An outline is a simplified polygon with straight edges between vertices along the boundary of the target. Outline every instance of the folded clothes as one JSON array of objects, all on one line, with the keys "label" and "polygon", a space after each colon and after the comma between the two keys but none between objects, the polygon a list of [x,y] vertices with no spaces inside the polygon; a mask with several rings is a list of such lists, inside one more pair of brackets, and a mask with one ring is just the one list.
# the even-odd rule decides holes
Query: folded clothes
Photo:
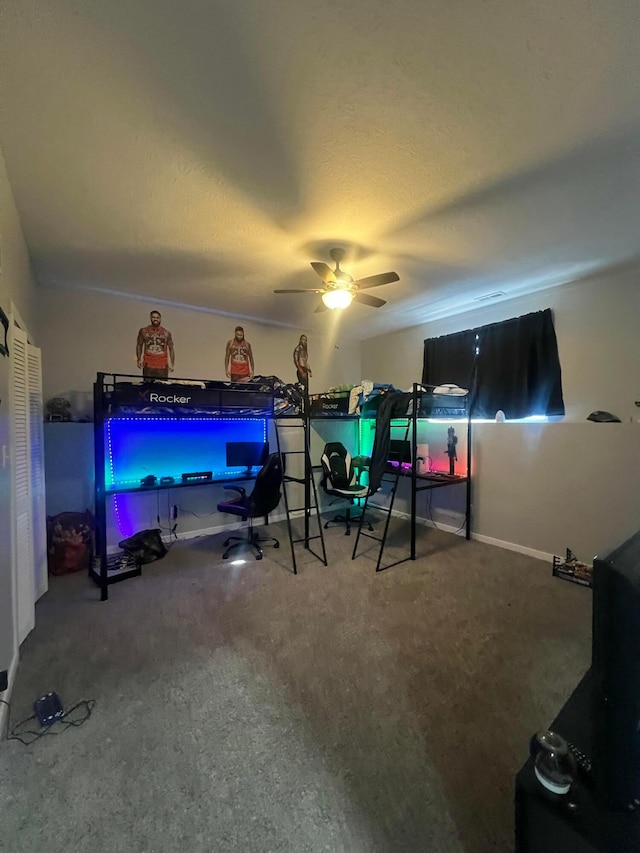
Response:
[{"label": "folded clothes", "polygon": [[437,386],[434,388],[432,393],[436,394],[458,396],[464,396],[469,393],[468,389],[462,388],[455,384],[450,383]]}]

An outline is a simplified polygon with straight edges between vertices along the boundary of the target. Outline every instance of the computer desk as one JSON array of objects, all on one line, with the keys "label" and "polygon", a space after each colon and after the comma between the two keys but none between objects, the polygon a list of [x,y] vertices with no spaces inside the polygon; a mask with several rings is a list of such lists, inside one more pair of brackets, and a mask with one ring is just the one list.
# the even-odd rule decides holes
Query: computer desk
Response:
[{"label": "computer desk", "polygon": [[[107,549],[106,517],[101,520],[97,519],[94,532],[94,558],[89,565],[89,575],[100,588],[102,601],[106,601],[108,597],[108,585],[141,575],[141,569],[139,565],[133,567],[126,565],[122,568],[110,567]],[[152,485],[116,486],[105,488],[104,493],[105,497],[123,494],[140,494],[186,488],[198,488],[204,486],[232,484],[256,480],[257,473],[247,472],[241,474],[214,476],[210,479],[191,481],[176,480],[171,483],[162,483],[158,481]]]}]

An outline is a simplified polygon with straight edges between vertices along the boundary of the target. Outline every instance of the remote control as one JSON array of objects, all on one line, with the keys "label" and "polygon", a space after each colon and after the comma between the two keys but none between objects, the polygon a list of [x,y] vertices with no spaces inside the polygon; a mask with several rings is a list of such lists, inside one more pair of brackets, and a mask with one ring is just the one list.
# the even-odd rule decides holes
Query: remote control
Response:
[{"label": "remote control", "polygon": [[579,769],[587,773],[590,773],[592,768],[592,763],[588,756],[580,750],[571,742],[567,741],[567,744],[571,750],[576,760]]}]

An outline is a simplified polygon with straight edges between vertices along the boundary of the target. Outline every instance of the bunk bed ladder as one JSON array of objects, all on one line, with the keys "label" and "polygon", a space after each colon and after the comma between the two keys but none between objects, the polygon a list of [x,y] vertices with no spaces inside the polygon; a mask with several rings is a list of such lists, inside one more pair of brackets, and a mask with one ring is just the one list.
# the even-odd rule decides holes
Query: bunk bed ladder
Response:
[{"label": "bunk bed ladder", "polygon": [[[293,567],[293,573],[297,575],[297,567],[295,545],[303,543],[305,548],[327,567],[327,559],[323,533],[319,510],[317,491],[311,463],[308,419],[304,418],[298,421],[279,419],[275,418],[274,423],[278,452],[282,460],[283,476],[283,492]],[[284,443],[282,431],[286,429],[302,430],[303,444],[303,449],[288,450],[283,448]],[[304,456],[304,477],[297,477],[287,473],[286,458],[290,456],[300,456]],[[290,498],[287,487],[294,483],[304,486],[304,505],[300,507],[290,507]],[[294,538],[291,520],[291,513],[304,512],[304,535],[300,538]],[[310,523],[312,512],[315,517],[318,533],[314,535],[310,535]],[[316,539],[320,540],[322,554],[316,553],[309,543]]]},{"label": "bunk bed ladder", "polygon": [[[382,483],[392,483],[388,507],[378,504],[369,504],[370,494],[366,497],[362,510],[352,554],[352,560],[356,558],[360,535],[380,543],[375,572],[379,572],[415,558],[415,545],[412,537],[412,554],[381,568],[381,564],[388,533],[389,526],[395,500],[400,474],[395,474],[386,470],[382,477]],[[363,530],[363,523],[368,507],[375,509],[385,515],[384,529],[381,537]],[[393,418],[394,427],[398,426],[398,420],[406,420],[404,440],[408,439],[412,422],[412,418]]]}]

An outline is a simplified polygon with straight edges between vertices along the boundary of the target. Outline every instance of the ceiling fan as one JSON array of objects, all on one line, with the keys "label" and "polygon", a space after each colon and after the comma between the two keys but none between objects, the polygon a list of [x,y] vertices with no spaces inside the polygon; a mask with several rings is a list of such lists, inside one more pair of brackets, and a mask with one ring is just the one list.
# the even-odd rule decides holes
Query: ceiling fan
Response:
[{"label": "ceiling fan", "polygon": [[315,310],[314,314],[330,309],[349,307],[352,301],[378,308],[386,304],[385,300],[360,291],[390,283],[400,280],[397,272],[389,272],[371,276],[354,281],[352,277],[340,268],[340,263],[345,257],[345,249],[335,248],[330,251],[330,255],[336,266],[333,270],[325,263],[319,262],[311,262],[311,266],[324,283],[324,287],[311,289],[286,289],[274,290],[274,293],[316,293],[321,295],[322,300]]}]

